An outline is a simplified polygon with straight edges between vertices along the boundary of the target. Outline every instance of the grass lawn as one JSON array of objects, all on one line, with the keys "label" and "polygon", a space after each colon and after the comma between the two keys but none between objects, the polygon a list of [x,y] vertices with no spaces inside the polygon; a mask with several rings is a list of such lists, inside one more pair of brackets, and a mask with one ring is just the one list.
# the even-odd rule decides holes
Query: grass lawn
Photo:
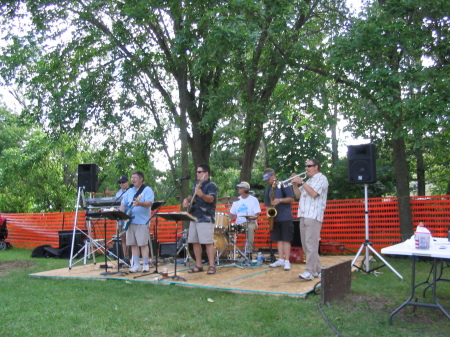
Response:
[{"label": "grass lawn", "polygon": [[[404,282],[386,266],[379,269],[380,274],[353,272],[351,292],[344,300],[329,306],[320,306],[321,295],[311,295],[304,299],[268,295],[228,293],[224,291],[193,288],[179,286],[115,280],[77,280],[29,277],[29,274],[68,266],[68,260],[45,258],[30,258],[31,250],[13,248],[0,253],[0,336],[258,336],[337,336],[330,324],[343,336],[450,336],[450,321],[438,309],[405,307],[394,317],[393,326],[389,325],[389,315],[408,298],[410,291],[411,259],[386,259],[404,278]],[[438,298],[446,310],[450,312],[450,283],[440,282],[438,286]],[[426,280],[431,262],[418,262],[416,266],[418,274],[416,280]],[[431,300],[431,290],[426,293],[426,300]],[[415,294],[421,299],[423,287]],[[445,271],[450,280],[450,268]]]}]

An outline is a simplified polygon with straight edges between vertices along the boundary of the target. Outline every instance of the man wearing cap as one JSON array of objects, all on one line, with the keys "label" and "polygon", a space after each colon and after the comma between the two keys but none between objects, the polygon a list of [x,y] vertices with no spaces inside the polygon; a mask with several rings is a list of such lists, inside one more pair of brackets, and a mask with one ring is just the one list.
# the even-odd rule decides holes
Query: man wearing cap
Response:
[{"label": "man wearing cap", "polygon": [[[129,188],[128,181],[128,177],[125,175],[121,175],[117,181],[120,187],[115,196],[115,201],[119,202],[122,200],[123,196],[128,189]],[[128,251],[128,247],[126,244],[126,231],[121,231],[119,235],[120,235],[123,253],[124,258],[123,259],[125,263],[130,264],[129,254]]]},{"label": "man wearing cap", "polygon": [[[268,266],[272,268],[284,267],[284,270],[290,270],[291,268],[289,259],[294,230],[292,211],[292,203],[294,200],[294,194],[291,187],[280,186],[280,189],[276,183],[277,179],[274,169],[268,168],[263,172],[263,181],[267,183],[269,187],[265,192],[264,203],[266,207],[275,207],[277,214],[274,218],[274,224],[273,229],[270,233],[271,241],[278,241],[278,251],[279,259]],[[272,190],[273,192],[273,199],[272,196]]]},{"label": "man wearing cap", "polygon": [[247,243],[246,252],[253,252],[254,246],[254,232],[258,227],[257,223],[257,219],[261,211],[260,206],[258,199],[253,196],[249,194],[250,186],[248,182],[244,181],[235,186],[238,188],[239,200],[233,202],[232,206],[230,210],[230,220],[236,220],[237,225],[246,225]]}]

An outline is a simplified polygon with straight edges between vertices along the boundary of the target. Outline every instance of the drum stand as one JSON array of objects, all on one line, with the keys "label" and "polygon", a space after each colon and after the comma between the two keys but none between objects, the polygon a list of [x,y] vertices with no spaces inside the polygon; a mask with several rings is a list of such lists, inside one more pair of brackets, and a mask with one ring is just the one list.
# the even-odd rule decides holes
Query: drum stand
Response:
[{"label": "drum stand", "polygon": [[249,257],[249,260],[253,259],[252,258],[252,252],[249,252],[248,249],[248,222],[246,222],[245,225],[245,240],[244,251],[244,255]]},{"label": "drum stand", "polygon": [[229,235],[228,233],[230,240],[228,244],[219,252],[221,253],[217,253],[216,262],[218,266],[219,264],[219,259],[222,254],[227,250],[229,246],[233,246],[233,257],[229,259],[235,261],[236,261],[236,252],[237,252],[243,257],[245,261],[250,261],[246,254],[239,249],[236,244],[237,238],[237,231],[233,232],[235,233],[229,232]]},{"label": "drum stand", "polygon": [[[178,240],[177,245],[177,257],[180,253],[180,252],[184,250],[185,255],[184,260],[184,264],[186,267],[188,260],[189,262],[190,257],[188,253],[188,248],[187,243],[186,245],[188,235],[185,233],[189,230],[187,229],[186,229],[181,232],[182,233],[182,237]],[[181,243],[181,247],[180,245]]]}]

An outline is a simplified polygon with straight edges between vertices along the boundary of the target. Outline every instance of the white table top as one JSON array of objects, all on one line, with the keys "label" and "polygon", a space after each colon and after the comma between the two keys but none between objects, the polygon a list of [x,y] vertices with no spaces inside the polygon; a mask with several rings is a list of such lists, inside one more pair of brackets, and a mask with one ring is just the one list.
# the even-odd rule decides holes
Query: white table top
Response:
[{"label": "white table top", "polygon": [[413,238],[410,239],[395,245],[387,247],[381,249],[382,254],[398,255],[409,256],[421,256],[437,258],[445,258],[450,259],[450,243],[447,238],[431,238],[430,244],[430,248],[426,250],[420,249],[415,249],[415,243]]}]

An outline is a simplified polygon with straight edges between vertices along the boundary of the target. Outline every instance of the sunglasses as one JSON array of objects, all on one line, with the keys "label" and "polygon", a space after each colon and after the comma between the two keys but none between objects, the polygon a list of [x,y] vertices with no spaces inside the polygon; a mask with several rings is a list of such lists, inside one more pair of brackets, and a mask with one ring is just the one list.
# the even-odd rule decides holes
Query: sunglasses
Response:
[{"label": "sunglasses", "polygon": [[121,184],[126,183],[126,181],[120,181],[117,183]]},{"label": "sunglasses", "polygon": [[206,173],[206,171],[196,171],[196,173]]},{"label": "sunglasses", "polygon": [[307,168],[313,167],[317,165],[306,165]]}]

